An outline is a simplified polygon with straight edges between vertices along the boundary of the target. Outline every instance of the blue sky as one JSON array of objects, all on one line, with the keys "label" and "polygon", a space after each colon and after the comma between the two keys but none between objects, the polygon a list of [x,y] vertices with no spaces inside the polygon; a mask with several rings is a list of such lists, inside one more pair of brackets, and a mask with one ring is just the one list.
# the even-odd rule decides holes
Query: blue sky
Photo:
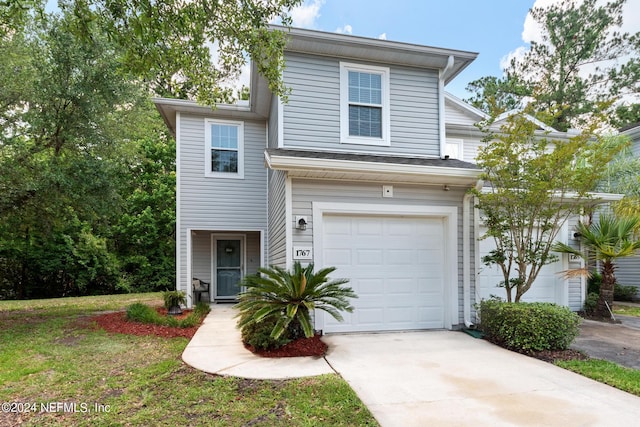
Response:
[{"label": "blue sky", "polygon": [[[294,26],[332,32],[343,32],[361,36],[377,38],[382,37],[390,40],[477,52],[478,58],[453,81],[447,85],[447,90],[460,98],[469,98],[465,88],[469,82],[488,75],[502,75],[501,62],[527,47],[529,41],[538,39],[539,27],[527,16],[529,10],[534,4],[543,6],[563,0],[369,0],[305,0],[304,4],[292,11]],[[625,24],[622,29],[631,32],[640,31],[640,0],[627,0],[624,14]]]}]

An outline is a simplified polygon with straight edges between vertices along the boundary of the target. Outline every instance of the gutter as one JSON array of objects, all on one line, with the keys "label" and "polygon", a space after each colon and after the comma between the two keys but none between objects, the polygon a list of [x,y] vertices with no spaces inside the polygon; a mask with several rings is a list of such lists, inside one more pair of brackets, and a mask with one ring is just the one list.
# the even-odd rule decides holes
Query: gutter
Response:
[{"label": "gutter", "polygon": [[449,55],[445,68],[439,71],[438,92],[439,121],[440,133],[440,158],[445,159],[446,137],[445,110],[445,91],[444,87],[445,85],[446,75],[450,72],[454,65],[455,59],[453,55]]}]

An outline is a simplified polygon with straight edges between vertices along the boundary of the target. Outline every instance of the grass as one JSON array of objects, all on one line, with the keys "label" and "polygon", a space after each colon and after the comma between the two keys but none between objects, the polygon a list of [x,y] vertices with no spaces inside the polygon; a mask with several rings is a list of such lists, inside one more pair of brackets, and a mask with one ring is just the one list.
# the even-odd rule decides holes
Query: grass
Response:
[{"label": "grass", "polygon": [[640,317],[640,307],[636,307],[617,304],[618,305],[614,305],[613,309],[613,313],[616,314],[636,317]]},{"label": "grass", "polygon": [[161,293],[25,301],[0,301],[0,402],[31,403],[32,412],[19,414],[0,412],[0,425],[50,426],[58,425],[101,426],[125,424],[131,426],[211,425],[216,426],[259,425],[284,425],[301,426],[324,425],[378,425],[369,412],[346,383],[337,374],[283,381],[263,381],[214,376],[191,368],[182,362],[180,356],[188,341],[183,338],[166,339],[152,336],[143,337],[107,333],[90,327],[87,315],[106,310],[121,310],[136,301],[159,306],[162,302]]},{"label": "grass", "polygon": [[586,360],[558,361],[556,365],[595,380],[609,385],[640,397],[640,370],[636,370],[624,367],[608,361],[597,359]]}]

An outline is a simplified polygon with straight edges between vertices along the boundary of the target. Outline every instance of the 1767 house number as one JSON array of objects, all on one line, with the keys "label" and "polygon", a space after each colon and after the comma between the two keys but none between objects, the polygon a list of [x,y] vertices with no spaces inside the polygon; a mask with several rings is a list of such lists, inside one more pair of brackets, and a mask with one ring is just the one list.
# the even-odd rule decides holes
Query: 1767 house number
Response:
[{"label": "1767 house number", "polygon": [[312,251],[312,247],[303,246],[295,246],[293,249],[293,259],[298,260],[311,260],[313,256]]}]

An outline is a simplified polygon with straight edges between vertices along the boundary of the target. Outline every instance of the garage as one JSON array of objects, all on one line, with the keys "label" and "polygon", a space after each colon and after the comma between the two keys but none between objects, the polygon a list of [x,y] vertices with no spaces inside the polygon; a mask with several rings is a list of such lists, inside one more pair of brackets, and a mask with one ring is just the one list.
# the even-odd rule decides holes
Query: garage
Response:
[{"label": "garage", "polygon": [[447,274],[446,250],[445,246],[446,222],[445,217],[324,213],[321,221],[320,244],[315,247],[321,251],[322,266],[336,266],[335,277],[346,277],[359,298],[351,301],[355,308],[354,313],[343,313],[345,322],[338,322],[325,312],[318,312],[322,329],[327,333],[344,332],[386,331],[441,328],[448,327],[445,323],[445,278]]},{"label": "garage", "polygon": [[[543,267],[531,288],[522,297],[522,302],[542,302],[555,303],[561,305],[567,305],[567,293],[566,284],[562,274],[568,268],[562,261],[558,261]],[[479,240],[479,270],[478,279],[479,295],[481,299],[488,299],[492,296],[497,296],[506,300],[506,290],[496,285],[505,279],[501,271],[496,265],[486,266],[482,263],[481,259],[496,247],[493,238]],[[480,237],[486,233],[486,227],[480,227]],[[513,272],[511,277],[517,277],[517,273]],[[515,290],[513,295],[515,298]]]}]

